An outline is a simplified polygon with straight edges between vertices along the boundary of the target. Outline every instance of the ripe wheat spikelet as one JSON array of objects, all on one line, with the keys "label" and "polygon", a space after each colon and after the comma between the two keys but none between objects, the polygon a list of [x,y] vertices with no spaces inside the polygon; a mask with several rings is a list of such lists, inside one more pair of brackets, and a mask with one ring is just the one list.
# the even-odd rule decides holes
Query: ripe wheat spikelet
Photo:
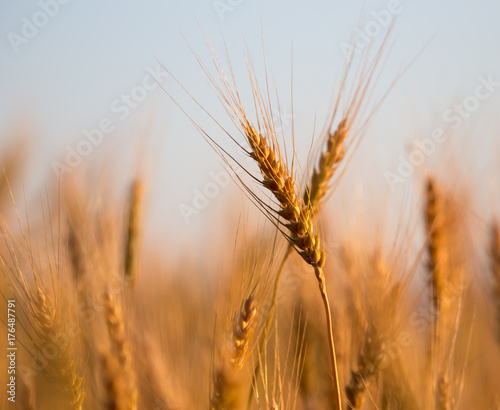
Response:
[{"label": "ripe wheat spikelet", "polygon": [[229,360],[225,360],[222,364],[215,372],[213,378],[213,391],[211,396],[210,405],[211,409],[244,409],[244,405],[246,404],[244,390],[246,384],[242,374],[242,370],[249,357],[250,353],[249,349],[251,345],[253,333],[256,325],[257,307],[255,300],[253,296],[249,296],[243,303],[241,310],[234,320],[231,338],[232,340],[228,355]]},{"label": "ripe wheat spikelet", "polygon": [[310,180],[310,184],[304,193],[304,203],[311,205],[315,214],[319,210],[321,202],[329,192],[329,184],[339,165],[345,156],[346,150],[344,143],[348,135],[347,118],[343,118],[340,122],[337,128],[333,133],[329,133],[326,148],[322,153],[320,157],[317,165],[314,169]]},{"label": "ripe wheat spikelet", "polygon": [[[282,158],[279,150],[273,144],[269,144],[268,139],[256,130],[244,116],[242,125],[251,150],[250,156],[254,159],[259,167],[263,178],[262,185],[270,191],[278,201],[280,208],[277,214],[285,221],[284,225],[288,228],[292,235],[289,239],[300,255],[308,264],[314,267],[318,275],[325,264],[325,253],[320,244],[319,235],[314,233],[313,218],[310,208],[300,201],[296,193],[296,183]],[[325,279],[317,276],[319,281]]]},{"label": "ripe wheat spikelet", "polygon": [[257,314],[257,310],[254,298],[251,296],[246,299],[237,321],[235,322],[233,332],[235,352],[232,361],[236,368],[241,369],[246,361],[248,356],[248,349],[250,345],[251,332],[254,330],[255,321],[255,317]]}]

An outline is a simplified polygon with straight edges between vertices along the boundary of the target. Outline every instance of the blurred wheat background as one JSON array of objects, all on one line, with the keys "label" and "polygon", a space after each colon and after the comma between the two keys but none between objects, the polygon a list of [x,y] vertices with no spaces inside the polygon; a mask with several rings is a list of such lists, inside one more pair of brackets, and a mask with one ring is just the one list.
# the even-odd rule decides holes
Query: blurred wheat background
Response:
[{"label": "blurred wheat background", "polygon": [[[132,4],[44,0],[3,4],[0,19],[2,30],[0,122],[0,271],[1,313],[0,408],[49,409],[498,409],[500,405],[500,144],[499,136],[500,74],[496,21],[500,8],[497,2],[431,1],[299,2],[194,1]],[[9,400],[8,315],[8,300],[15,300],[16,328],[15,402]]]}]

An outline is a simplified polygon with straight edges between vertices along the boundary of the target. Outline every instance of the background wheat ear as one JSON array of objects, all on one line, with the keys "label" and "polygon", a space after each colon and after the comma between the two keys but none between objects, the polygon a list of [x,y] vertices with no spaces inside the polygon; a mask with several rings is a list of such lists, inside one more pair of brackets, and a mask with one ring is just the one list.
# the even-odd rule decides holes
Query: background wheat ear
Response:
[{"label": "background wheat ear", "polygon": [[130,281],[136,281],[139,267],[140,246],[142,226],[143,209],[142,211],[144,196],[144,182],[138,177],[132,184],[130,191],[130,197],[125,250],[124,264],[125,278]]},{"label": "background wheat ear", "polygon": [[109,336],[111,343],[111,352],[117,359],[120,371],[120,377],[122,378],[125,388],[123,395],[125,397],[126,409],[133,410],[137,408],[137,402],[138,396],[136,382],[136,376],[130,346],[129,339],[126,331],[123,313],[122,309],[115,295],[107,288],[104,293],[104,299],[105,309],[104,314]]},{"label": "background wheat ear", "polygon": [[442,409],[453,408],[459,399],[464,376],[454,370],[456,362],[462,353],[457,343],[463,331],[465,307],[467,301],[469,280],[475,268],[470,259],[473,254],[470,248],[470,231],[467,216],[469,207],[468,200],[470,194],[461,187],[452,187],[438,182],[434,175],[427,178],[425,214],[426,218],[427,245],[429,256],[428,270],[431,284],[432,304],[434,314],[430,342],[430,365],[431,377],[434,381],[435,405]]},{"label": "background wheat ear", "polygon": [[[445,216],[446,209],[444,203],[445,200],[433,176],[428,176],[426,183],[426,194],[425,217],[427,234],[429,259],[428,268],[430,272],[430,284],[431,298],[434,310],[436,312],[431,339],[431,364],[438,360],[442,360],[442,352],[441,348],[444,342],[448,312],[447,306],[444,305],[445,297],[444,292],[446,288],[447,275],[449,274],[448,265],[449,250],[447,239],[447,227],[445,221]],[[449,405],[449,396],[448,392],[449,388],[447,370],[443,367],[436,372],[438,373],[434,381],[435,391],[436,408],[445,410]]]},{"label": "background wheat ear", "polygon": [[433,305],[437,312],[440,312],[442,308],[442,293],[445,287],[446,273],[446,266],[448,259],[448,250],[446,240],[446,233],[444,199],[433,176],[428,176],[426,184],[426,196],[425,217],[428,240],[429,268],[431,275],[431,288]]},{"label": "background wheat ear", "polygon": [[[53,298],[37,285],[35,295],[28,294],[29,301],[32,318],[37,330],[34,339],[35,346],[38,351],[43,353],[45,347],[51,346],[56,342],[54,338],[64,330],[64,324],[61,317],[61,313],[53,302]],[[59,348],[57,356],[47,364],[46,371],[48,375],[62,385],[69,398],[69,407],[80,410],[85,398],[85,388],[83,376],[79,373],[71,343],[62,344],[58,343]]]},{"label": "background wheat ear", "polygon": [[249,374],[243,372],[243,369],[251,353],[251,348],[255,344],[253,337],[257,320],[258,311],[256,302],[253,295],[251,295],[243,301],[241,309],[238,314],[234,317],[232,331],[230,338],[231,342],[223,350],[222,362],[214,372],[213,377],[213,385],[210,403],[211,409],[244,409],[247,404],[247,392],[250,388],[251,379]]}]

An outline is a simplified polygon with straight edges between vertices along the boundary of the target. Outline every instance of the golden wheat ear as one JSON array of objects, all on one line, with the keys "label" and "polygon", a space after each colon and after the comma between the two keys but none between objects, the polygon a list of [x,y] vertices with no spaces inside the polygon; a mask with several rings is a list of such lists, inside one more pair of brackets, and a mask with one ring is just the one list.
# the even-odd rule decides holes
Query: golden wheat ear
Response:
[{"label": "golden wheat ear", "polygon": [[375,248],[366,254],[364,249],[362,254],[351,244],[345,246],[345,263],[349,273],[352,292],[351,301],[352,305],[351,310],[355,312],[350,318],[355,334],[359,333],[359,345],[352,346],[354,365],[350,365],[351,369],[349,381],[345,387],[348,408],[352,409],[361,408],[366,400],[377,400],[371,398],[381,391],[380,387],[384,369],[388,366],[387,346],[392,345],[401,333],[401,325],[405,322],[403,310],[404,304],[403,293],[409,285],[408,277],[401,274],[404,269],[400,264],[399,250],[392,248],[389,256],[384,254],[380,241],[375,240]]},{"label": "golden wheat ear", "polygon": [[246,397],[246,392],[250,387],[250,379],[242,371],[251,353],[251,347],[253,344],[253,337],[257,319],[257,305],[254,298],[251,294],[243,303],[240,312],[234,317],[230,346],[223,354],[223,363],[214,371],[213,380],[213,387],[210,402],[210,409],[226,409],[243,410],[247,404]]},{"label": "golden wheat ear", "polygon": [[[49,397],[50,401],[66,408],[78,410],[82,408],[86,393],[84,378],[80,369],[80,357],[78,353],[78,338],[67,335],[69,324],[79,330],[76,314],[66,282],[60,271],[59,260],[52,260],[49,248],[45,248],[47,260],[32,246],[32,239],[26,232],[20,218],[13,196],[11,196],[17,216],[25,253],[19,251],[15,241],[0,224],[0,229],[9,253],[10,261],[1,256],[0,261],[1,270],[7,279],[11,294],[15,295],[18,310],[22,312],[23,324],[23,334],[28,340],[21,342],[23,347],[32,346],[30,353],[32,359],[30,368],[26,367],[23,375],[29,378],[33,377],[36,384],[35,392],[40,393],[36,398],[36,405],[44,405],[48,396],[41,386],[53,388],[57,394]],[[61,335],[67,336],[67,340],[61,341]],[[50,354],[46,353],[50,347]]]},{"label": "golden wheat ear", "polygon": [[442,195],[434,178],[429,176],[426,183],[426,198],[425,215],[426,227],[428,238],[429,268],[431,275],[431,291],[433,304],[436,312],[440,312],[442,305],[442,294],[445,287],[446,274],[447,252],[444,207]]},{"label": "golden wheat ear", "polygon": [[130,201],[127,225],[127,230],[125,247],[124,266],[125,279],[136,282],[138,276],[140,248],[143,213],[142,209],[144,193],[144,182],[140,179],[136,179],[132,184],[130,191]]},{"label": "golden wheat ear", "polygon": [[[383,59],[392,27],[387,32],[383,41],[373,57],[370,53],[370,46],[362,55],[359,62],[355,62],[353,55],[347,58],[339,89],[336,94],[335,105],[321,137],[316,151],[320,150],[319,158],[310,171],[309,180],[303,194],[304,203],[310,206],[314,214],[318,213],[326,200],[338,183],[355,151],[362,139],[370,122],[393,86],[397,79],[377,101],[373,102],[371,98],[379,76],[384,67]],[[347,90],[348,82],[352,82],[352,89]]]},{"label": "golden wheat ear", "polygon": [[104,316],[108,331],[109,337],[111,344],[111,352],[117,360],[120,372],[120,376],[123,380],[124,386],[124,396],[127,409],[132,410],[137,408],[137,401],[138,395],[136,381],[136,377],[132,355],[128,336],[126,332],[123,312],[118,300],[110,290],[106,289],[104,293],[104,308],[105,306]]},{"label": "golden wheat ear", "polygon": [[[38,329],[38,338],[35,344],[41,352],[45,346],[55,343],[53,339],[64,327],[60,313],[58,313],[56,307],[53,303],[52,298],[45,293],[40,287],[37,287],[36,298],[34,295],[30,301],[31,310],[33,317]],[[57,364],[53,363],[49,372],[60,379],[65,389],[70,394],[70,402],[71,408],[81,410],[85,396],[84,379],[79,374],[74,358],[71,351],[71,346],[68,345],[59,351]]]},{"label": "golden wheat ear", "polygon": [[[206,67],[200,62],[203,71],[217,92],[233,122],[239,129],[249,147],[244,149],[242,144],[229,134],[230,138],[252,158],[258,167],[260,175],[254,175],[249,171],[244,169],[252,178],[272,195],[272,203],[259,197],[257,190],[246,184],[230,163],[235,159],[211,137],[205,133],[204,135],[210,144],[234,172],[235,180],[239,181],[239,185],[257,207],[278,229],[291,244],[306,263],[312,266],[318,283],[325,312],[335,390],[337,399],[337,407],[341,409],[341,395],[335,353],[330,307],[326,290],[325,277],[323,271],[326,255],[315,227],[315,221],[309,205],[303,202],[300,185],[294,179],[294,161],[289,166],[287,158],[283,156],[270,108],[272,103],[262,97],[254,69],[250,62],[248,66],[258,126],[253,125],[246,112],[235,85],[234,77],[231,72],[232,84],[228,79],[212,48],[209,47],[218,77],[218,81],[214,78]],[[293,160],[296,152],[292,152]],[[241,165],[236,161],[237,166]]]},{"label": "golden wheat ear", "polygon": [[430,278],[431,303],[434,313],[430,346],[431,369],[435,396],[435,401],[437,408],[444,409],[452,408],[458,399],[460,392],[460,379],[464,377],[454,372],[454,363],[457,349],[456,345],[462,323],[462,318],[464,311],[464,299],[466,295],[466,287],[472,267],[470,257],[470,234],[467,222],[467,192],[455,192],[448,186],[438,183],[434,176],[429,176],[426,181],[425,198],[425,214],[427,238],[427,246],[429,257],[428,270]]}]

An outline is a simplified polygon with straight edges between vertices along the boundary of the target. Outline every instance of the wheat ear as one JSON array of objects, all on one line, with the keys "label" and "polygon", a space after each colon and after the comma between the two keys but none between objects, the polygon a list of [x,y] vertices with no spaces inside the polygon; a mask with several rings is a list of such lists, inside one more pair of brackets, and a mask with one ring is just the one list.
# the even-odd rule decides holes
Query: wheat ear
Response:
[{"label": "wheat ear", "polygon": [[[29,300],[33,317],[38,326],[39,332],[39,347],[41,351],[44,346],[53,343],[51,335],[56,335],[62,327],[61,319],[55,307],[50,298],[45,294],[41,288],[37,286],[37,293],[35,298],[30,296]],[[83,384],[84,379],[78,375],[76,366],[72,358],[69,350],[69,346],[63,346],[59,352],[59,358],[61,365],[59,372],[65,382],[65,389],[71,394],[71,407],[78,410],[81,410],[85,395]]]},{"label": "wheat ear", "polygon": [[347,119],[345,116],[340,122],[336,130],[332,133],[328,134],[326,149],[322,152],[317,165],[313,170],[309,185],[304,193],[304,203],[312,205],[311,206],[316,214],[319,210],[321,202],[329,192],[329,185],[339,165],[344,157],[346,152],[346,148],[344,144],[348,134]]},{"label": "wheat ear", "polygon": [[285,221],[284,225],[288,228],[292,235],[289,239],[301,257],[309,264],[314,267],[319,275],[325,261],[325,254],[320,245],[319,235],[314,233],[312,216],[309,207],[302,204],[296,193],[296,183],[289,171],[276,146],[269,144],[268,140],[251,125],[245,116],[242,124],[246,137],[251,149],[250,155],[258,165],[263,178],[261,182],[264,187],[271,191],[278,202],[280,208],[276,213]]},{"label": "wheat ear", "polygon": [[361,407],[365,399],[365,392],[367,388],[376,378],[378,374],[380,365],[383,358],[382,340],[377,334],[377,330],[371,332],[367,332],[363,345],[363,347],[358,356],[359,363],[356,371],[352,371],[350,381],[346,388],[346,394],[349,409],[353,409]]},{"label": "wheat ear", "polygon": [[[249,64],[249,70],[255,106],[259,122],[259,131],[252,125],[247,116],[239,95],[233,86],[227,78],[212,48],[207,44],[212,55],[212,59],[222,84],[218,83],[206,67],[198,60],[207,77],[219,94],[227,111],[244,136],[250,148],[247,153],[258,165],[262,179],[254,178],[258,180],[261,185],[270,191],[276,200],[278,209],[273,208],[258,197],[249,186],[245,185],[238,175],[237,178],[255,204],[275,225],[292,245],[305,262],[312,266],[318,283],[325,311],[335,392],[339,410],[341,409],[341,397],[333,338],[333,333],[330,308],[326,291],[325,278],[323,271],[326,255],[320,243],[320,236],[314,232],[314,217],[311,207],[303,202],[298,196],[298,186],[293,176],[293,164],[290,170],[281,154],[275,127],[270,113],[270,101],[263,101],[253,67]],[[211,137],[202,131],[205,138],[212,147],[235,172],[229,161],[234,158]],[[231,138],[236,144],[243,148],[232,136]],[[283,227],[287,228],[291,234],[284,232]],[[265,136],[260,130],[265,130]]]},{"label": "wheat ear", "polygon": [[232,333],[232,340],[229,357],[229,363],[223,363],[218,370],[214,373],[213,388],[210,403],[210,408],[215,410],[224,409],[243,409],[245,404],[244,399],[245,395],[240,393],[244,383],[240,379],[240,374],[249,356],[252,337],[256,324],[257,308],[254,298],[251,296],[244,301],[241,309],[234,321]]},{"label": "wheat ear", "polygon": [[[338,171],[349,146],[361,138],[361,132],[350,133],[352,127],[361,110],[382,54],[385,44],[385,40],[372,64],[368,64],[365,58],[364,65],[355,81],[358,85],[350,97],[350,101],[345,113],[334,131],[329,129],[327,133],[326,146],[319,158],[317,166],[313,169],[308,186],[303,190],[303,202],[310,210],[313,216],[317,215],[326,197],[331,191],[331,182],[334,176]],[[280,280],[286,262],[294,242],[290,242],[279,268],[276,276],[271,306],[266,322],[264,339],[261,345],[261,351],[270,328],[273,317],[275,304]],[[342,86],[338,95],[336,104],[328,126],[331,128],[339,107],[340,100],[343,95],[347,79],[350,75],[350,71],[352,60],[349,59],[343,75]],[[351,140],[346,144],[347,137]]]},{"label": "wheat ear", "polygon": [[125,249],[124,269],[126,279],[132,281],[136,280],[138,271],[138,260],[139,248],[142,224],[142,205],[144,190],[142,181],[138,179],[133,182],[131,189],[130,203],[128,218],[127,231]]},{"label": "wheat ear", "polygon": [[[317,168],[314,169],[309,186],[304,190],[303,199],[304,203],[309,205],[313,215],[316,215],[320,209],[322,199],[327,195],[329,188],[329,184],[345,154],[344,142],[347,136],[347,128],[346,124],[347,118],[344,118],[339,124],[336,130],[328,135],[326,150],[321,155]],[[266,320],[265,331],[260,346],[260,353],[262,353],[267,337],[271,327],[282,273],[287,260],[290,255],[293,248],[293,242],[289,242],[286,252],[281,262],[276,275],[270,309]],[[257,375],[260,363],[258,361],[256,367],[254,374]]]},{"label": "wheat ear", "polygon": [[126,409],[133,410],[137,409],[137,392],[135,376],[132,365],[129,342],[126,334],[122,312],[117,302],[109,290],[104,291],[105,319],[113,351],[118,359],[119,364],[126,382]]},{"label": "wheat ear", "polygon": [[[449,271],[449,257],[448,228],[445,201],[446,200],[433,177],[427,177],[425,217],[428,240],[429,265],[429,269],[431,276],[431,285],[432,301],[436,316],[434,323],[431,344],[435,349],[440,347],[445,340],[448,320],[449,300],[446,294]],[[449,383],[447,373],[446,365],[440,370],[436,383],[436,406],[440,409],[445,410],[449,409],[450,404]]]},{"label": "wheat ear", "polygon": [[440,314],[443,308],[443,295],[446,285],[446,269],[448,257],[448,252],[446,244],[446,229],[443,198],[441,193],[433,177],[429,176],[427,180],[426,191],[426,195],[427,201],[425,211],[425,215],[428,240],[429,268],[431,275],[431,283],[432,299],[434,307],[437,313]]},{"label": "wheat ear", "polygon": [[71,222],[68,226],[68,236],[67,240],[68,246],[68,255],[71,263],[73,276],[75,283],[78,285],[85,274],[86,270],[85,263],[85,256],[80,241],[73,225]]},{"label": "wheat ear", "polygon": [[288,228],[291,234],[288,239],[305,262],[312,266],[318,283],[325,312],[334,383],[335,394],[339,410],[341,409],[341,403],[340,388],[333,336],[333,331],[330,308],[323,269],[326,259],[326,255],[320,244],[319,235],[314,233],[313,226],[313,214],[309,206],[302,203],[296,194],[295,182],[277,149],[269,144],[266,138],[256,131],[245,118],[243,125],[247,139],[252,151],[250,155],[257,162],[263,178],[262,185],[272,192],[279,204],[280,210],[276,213],[285,221],[284,225]]}]

